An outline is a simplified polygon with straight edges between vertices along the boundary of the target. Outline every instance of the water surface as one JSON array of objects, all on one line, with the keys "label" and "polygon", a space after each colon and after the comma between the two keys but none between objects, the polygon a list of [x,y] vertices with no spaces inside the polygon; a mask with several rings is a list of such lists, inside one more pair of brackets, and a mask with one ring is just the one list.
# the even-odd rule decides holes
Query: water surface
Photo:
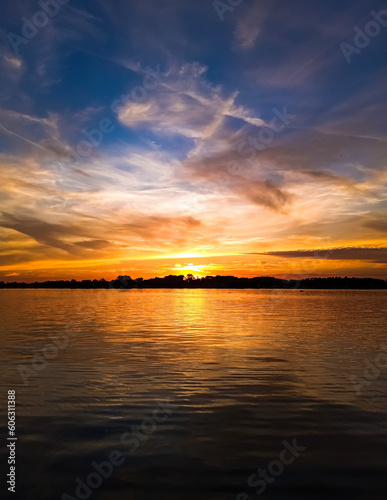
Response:
[{"label": "water surface", "polygon": [[[269,485],[260,497],[288,499],[386,499],[387,483],[387,368],[382,368],[359,390],[350,379],[354,376],[363,378],[367,360],[387,363],[386,317],[387,291],[347,291],[233,290],[0,290],[0,302],[2,379],[1,428],[6,433],[5,401],[8,388],[17,390],[17,498],[52,500],[66,493],[75,497],[76,479],[85,480],[93,470],[92,462],[102,462],[116,449],[126,458],[90,497],[94,499],[161,500],[218,500],[259,498],[248,483],[248,478],[261,467],[266,468],[284,449],[283,441],[296,442],[307,449]],[[34,376],[22,378],[19,367],[30,368],[35,355],[66,334],[70,339],[64,349],[51,350],[52,359]],[[165,420],[152,427],[150,421],[160,402],[174,402]],[[142,424],[151,433],[138,435],[138,449],[121,443],[123,433],[137,433]],[[4,445],[0,457],[5,464]]]}]

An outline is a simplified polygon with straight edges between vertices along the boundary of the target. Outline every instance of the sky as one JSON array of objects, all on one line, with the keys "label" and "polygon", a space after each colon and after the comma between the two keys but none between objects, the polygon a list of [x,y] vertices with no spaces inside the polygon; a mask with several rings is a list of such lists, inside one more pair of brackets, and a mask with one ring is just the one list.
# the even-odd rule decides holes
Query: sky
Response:
[{"label": "sky", "polygon": [[387,278],[387,67],[386,63],[387,5],[381,1],[329,0],[320,3],[303,0],[144,0],[140,2],[129,0],[3,0],[0,36],[0,281],[32,281],[50,279],[110,279],[123,274],[143,278],[173,274],[297,277],[318,276],[367,276]]}]

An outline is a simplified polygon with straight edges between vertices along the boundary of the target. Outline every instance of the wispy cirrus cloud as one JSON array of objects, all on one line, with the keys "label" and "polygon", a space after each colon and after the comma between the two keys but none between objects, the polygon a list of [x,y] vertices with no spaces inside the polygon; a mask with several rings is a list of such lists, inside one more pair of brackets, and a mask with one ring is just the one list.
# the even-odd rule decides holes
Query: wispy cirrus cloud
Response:
[{"label": "wispy cirrus cloud", "polygon": [[168,70],[158,87],[142,102],[131,102],[122,106],[118,113],[119,120],[125,125],[132,128],[142,127],[147,128],[158,134],[181,135],[190,139],[203,140],[213,137],[221,130],[227,117],[235,118],[247,123],[257,126],[265,125],[264,120],[255,116],[252,111],[235,103],[239,92],[234,92],[227,96],[221,86],[212,86],[205,78],[204,74],[206,69],[195,64],[186,64],[180,67],[173,67]]},{"label": "wispy cirrus cloud", "polygon": [[251,49],[255,44],[260,34],[273,3],[267,0],[259,0],[255,2],[245,10],[242,16],[238,21],[235,30],[235,36],[238,46],[242,49]]}]

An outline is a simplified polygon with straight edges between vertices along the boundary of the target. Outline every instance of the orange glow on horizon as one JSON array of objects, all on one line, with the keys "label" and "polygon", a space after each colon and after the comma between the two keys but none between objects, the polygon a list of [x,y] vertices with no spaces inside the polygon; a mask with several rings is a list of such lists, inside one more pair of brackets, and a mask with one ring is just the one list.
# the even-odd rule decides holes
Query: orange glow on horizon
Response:
[{"label": "orange glow on horizon", "polygon": [[265,255],[240,255],[203,257],[188,260],[182,257],[180,264],[176,258],[170,259],[165,258],[141,260],[121,260],[105,259],[85,261],[62,261],[58,260],[33,262],[22,266],[16,265],[0,267],[0,271],[3,271],[0,281],[25,281],[30,282],[46,280],[91,279],[113,279],[120,275],[129,275],[134,278],[142,277],[146,279],[171,275],[186,275],[191,274],[197,277],[204,277],[208,275],[233,275],[239,277],[270,276],[281,278],[324,276],[358,276],[387,278],[386,266],[382,263],[366,262],[359,260],[341,260],[302,258],[288,258]]}]

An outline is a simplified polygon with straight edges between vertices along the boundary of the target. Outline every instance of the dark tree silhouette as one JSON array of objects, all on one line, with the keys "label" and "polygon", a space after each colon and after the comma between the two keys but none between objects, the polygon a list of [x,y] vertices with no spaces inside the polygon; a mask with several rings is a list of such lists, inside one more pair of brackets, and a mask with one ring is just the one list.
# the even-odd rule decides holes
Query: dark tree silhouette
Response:
[{"label": "dark tree silhouette", "polygon": [[104,279],[98,280],[87,280],[77,281],[73,279],[69,281],[62,280],[30,283],[8,282],[0,282],[0,289],[45,288],[70,289],[121,289],[144,288],[204,288],[253,289],[360,289],[387,289],[387,280],[371,278],[350,278],[346,277],[310,278],[299,280],[287,280],[269,277],[240,278],[232,276],[208,276],[201,278],[196,278],[191,274],[186,275],[170,275],[163,278],[154,278],[146,280],[142,278],[132,279],[128,276],[120,276],[114,280],[108,281]]}]

